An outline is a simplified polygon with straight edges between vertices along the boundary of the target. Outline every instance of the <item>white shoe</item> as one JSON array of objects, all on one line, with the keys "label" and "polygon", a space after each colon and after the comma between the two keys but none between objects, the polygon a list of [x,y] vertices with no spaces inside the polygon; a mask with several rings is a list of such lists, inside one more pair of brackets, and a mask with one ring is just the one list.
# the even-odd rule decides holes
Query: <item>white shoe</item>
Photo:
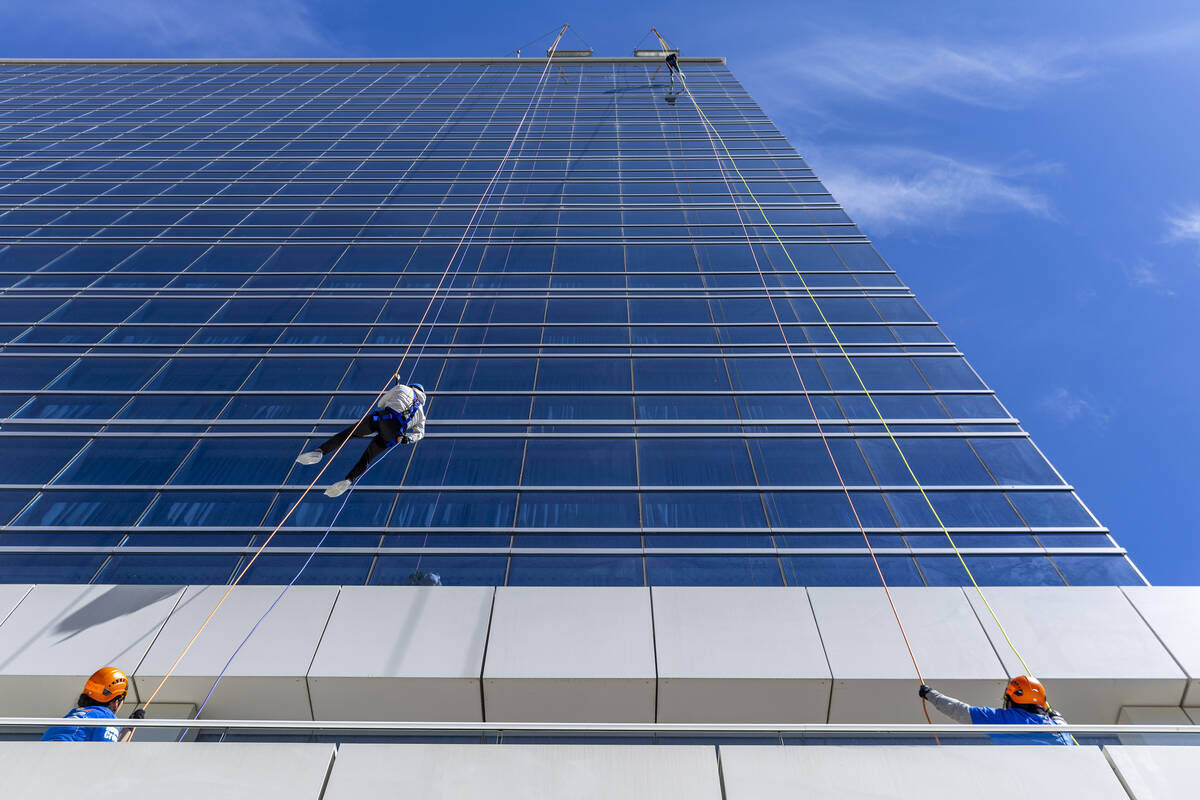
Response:
[{"label": "white shoe", "polygon": [[328,497],[335,498],[340,496],[348,490],[352,482],[344,479],[335,483],[328,488],[324,493]]},{"label": "white shoe", "polygon": [[311,450],[303,453],[297,457],[296,462],[302,465],[310,465],[318,463],[323,458],[323,453],[319,450]]}]

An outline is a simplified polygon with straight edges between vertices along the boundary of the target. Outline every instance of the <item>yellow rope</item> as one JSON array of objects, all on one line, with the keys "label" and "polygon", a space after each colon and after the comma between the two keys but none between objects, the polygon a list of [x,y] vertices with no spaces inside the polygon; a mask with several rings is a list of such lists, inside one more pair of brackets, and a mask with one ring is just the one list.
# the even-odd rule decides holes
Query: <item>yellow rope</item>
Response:
[{"label": "yellow rope", "polygon": [[[804,290],[849,366],[916,486],[969,578],[980,599],[984,604],[1007,644],[1023,667],[1026,675],[1031,674],[1028,666],[974,577],[946,526],[942,521],[919,479],[909,463],[896,437],[891,430],[861,376],[803,276],[736,163],[721,135],[703,111],[688,87],[681,69],[679,75],[681,84],[703,122],[714,134],[731,166],[791,265]],[[665,41],[660,38],[664,49],[669,49]]]}]

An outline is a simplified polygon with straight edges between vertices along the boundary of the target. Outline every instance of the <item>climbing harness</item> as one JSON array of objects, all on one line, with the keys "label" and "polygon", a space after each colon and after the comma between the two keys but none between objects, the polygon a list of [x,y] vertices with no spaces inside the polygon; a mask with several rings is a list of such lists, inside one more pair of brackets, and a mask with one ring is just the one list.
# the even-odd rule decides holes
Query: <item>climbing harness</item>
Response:
[{"label": "climbing harness", "polygon": [[[413,337],[405,348],[399,362],[400,367],[404,364],[436,302],[448,275],[457,258],[460,267],[463,260],[458,257],[465,243],[468,248],[473,241],[476,222],[502,171],[518,139],[544,83],[552,58],[547,56],[545,65],[534,88],[530,101],[516,126],[512,137],[471,216],[468,220],[462,236],[448,260],[447,265],[433,291],[422,315],[415,328]],[[336,456],[351,438],[347,437],[334,451],[331,458],[327,459],[310,483],[301,493],[233,580],[153,690],[143,705],[143,709],[148,708],[216,614],[286,522],[316,485]],[[311,561],[317,551],[315,547],[311,554],[295,577],[282,591],[267,613],[274,607]],[[432,332],[433,323],[430,323],[429,329],[409,372],[414,372]],[[386,391],[391,377],[370,403],[367,409],[375,409]],[[548,52],[552,55],[569,26],[564,23]],[[264,614],[239,646],[238,651],[246,643],[266,614]],[[210,697],[225,671],[221,671],[209,692]],[[325,541],[333,527],[331,523],[321,541]],[[445,304],[447,296],[443,295],[437,314]],[[368,410],[359,421],[364,421],[372,411]],[[399,380],[399,366],[393,376]],[[348,492],[341,508],[350,499]]]},{"label": "climbing harness", "polygon": [[384,421],[394,421],[398,423],[400,430],[399,435],[389,440],[384,448],[389,448],[397,444],[408,444],[407,432],[408,426],[418,411],[422,410],[423,404],[419,401],[414,401],[413,405],[403,411],[397,411],[391,408],[377,409],[371,416],[372,421],[378,423]]}]

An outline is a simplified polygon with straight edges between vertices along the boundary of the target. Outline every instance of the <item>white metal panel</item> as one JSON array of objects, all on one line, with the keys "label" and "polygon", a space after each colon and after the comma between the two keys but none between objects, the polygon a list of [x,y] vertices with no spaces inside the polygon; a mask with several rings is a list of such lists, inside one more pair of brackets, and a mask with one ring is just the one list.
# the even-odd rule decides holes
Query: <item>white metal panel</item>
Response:
[{"label": "white metal panel", "polygon": [[1132,800],[1191,800],[1200,794],[1200,761],[1193,747],[1157,746],[1107,746],[1105,753]]},{"label": "white metal panel", "polygon": [[155,798],[159,800],[319,800],[334,752],[332,744],[222,743],[191,743],[183,746],[165,742],[143,743],[135,742],[118,745],[64,745],[60,743],[20,742],[0,742],[0,796],[7,800],[44,800],[48,798],[72,798],[92,800],[131,800],[135,798]]},{"label": "white metal panel", "polygon": [[484,697],[486,720],[498,721],[654,722],[655,671],[649,589],[637,587],[502,587],[497,589],[484,668]]},{"label": "white metal panel", "polygon": [[946,693],[977,704],[990,704],[1000,697],[1007,676],[975,614],[959,588],[897,588],[890,591],[914,654],[910,656],[902,632],[882,587],[810,587],[809,592],[834,679],[829,721],[844,723],[873,722],[926,722],[918,694],[919,683],[913,655],[927,683]]},{"label": "white metal panel", "polygon": [[1122,590],[1173,657],[1188,675],[1189,681],[1184,700],[1184,706],[1200,707],[1200,587],[1163,587],[1138,586],[1121,588]]},{"label": "white metal panel", "polygon": [[480,683],[494,591],[493,587],[343,587],[307,677],[315,719],[454,721],[483,721]]},{"label": "white metal panel", "polygon": [[[1122,706],[1179,706],[1187,684],[1185,675],[1121,591],[1115,587],[984,587],[983,592],[1030,670],[1046,685],[1050,703],[1071,722],[1086,724],[1114,724]],[[1025,672],[973,588],[965,590],[1010,675]]]},{"label": "white metal panel", "polygon": [[[158,586],[58,585],[46,584],[34,586],[0,626],[0,716],[52,716],[70,709],[79,695],[85,679],[102,666],[115,666],[132,675],[182,594],[182,586]],[[133,700],[136,692],[131,688],[130,696]]]},{"label": "white metal panel", "polygon": [[1012,800],[1016,798],[1048,797],[1095,800],[1129,800],[1098,747],[998,746],[845,746],[795,746],[791,747],[721,746],[720,759],[726,800],[881,800],[961,800]]},{"label": "white metal panel", "polygon": [[[1192,721],[1184,710],[1178,707],[1123,707],[1116,723],[1124,725],[1192,725]],[[1183,738],[1177,734],[1120,734],[1117,739],[1124,745],[1155,745],[1200,744],[1200,740],[1193,737]]]},{"label": "white metal panel", "polygon": [[658,677],[658,722],[687,723],[826,722],[831,676],[807,595],[803,588],[745,587],[653,587],[652,594]]},{"label": "white metal panel", "polygon": [[555,800],[722,800],[714,747],[693,746],[557,745],[500,745],[348,744],[341,747],[323,800],[354,800],[383,797],[411,797],[426,800],[520,800],[551,797]]},{"label": "white metal panel", "polygon": [[2,624],[33,587],[33,584],[0,584],[0,624]]},{"label": "white metal panel", "polygon": [[[339,589],[334,586],[293,586],[277,603],[234,658],[235,650],[280,595],[280,586],[236,586],[155,697],[157,702],[201,704],[230,657],[234,657],[203,712],[202,718],[312,719],[305,678]],[[190,586],[135,673],[135,680],[141,697],[148,697],[224,594],[227,586]]]}]

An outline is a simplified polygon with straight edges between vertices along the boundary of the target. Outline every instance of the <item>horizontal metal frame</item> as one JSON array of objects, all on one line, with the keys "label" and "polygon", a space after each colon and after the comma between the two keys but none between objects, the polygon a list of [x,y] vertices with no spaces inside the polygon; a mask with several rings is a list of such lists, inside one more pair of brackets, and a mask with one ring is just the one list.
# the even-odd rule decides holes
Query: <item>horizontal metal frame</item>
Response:
[{"label": "horizontal metal frame", "polygon": [[[486,64],[544,64],[551,60],[544,57],[401,57],[307,58],[49,58],[0,58],[0,67],[39,66],[79,66],[90,65],[105,66],[126,65],[139,66],[158,65],[172,67],[203,65],[233,66],[238,65],[317,65],[321,66],[340,65],[413,65],[426,64],[437,65],[458,64],[465,65]],[[592,56],[577,58],[555,58],[553,63],[608,64],[649,64],[658,62],[645,57],[623,56]],[[725,64],[725,57],[686,56],[678,59],[681,64]]]},{"label": "horizontal metal frame", "polygon": [[[517,492],[624,492],[737,492],[748,493],[771,492],[840,492],[842,484],[684,484],[668,485],[646,484],[605,485],[469,484],[465,485],[447,484],[364,484],[356,487],[359,491],[404,492]],[[165,483],[143,484],[106,484],[38,483],[34,484],[9,483],[0,485],[0,489],[12,489],[42,491],[229,491],[233,489],[263,491],[301,491],[308,488],[308,484],[179,484]],[[1073,491],[1075,486],[1064,484],[1035,485],[1013,484],[923,484],[919,488],[913,484],[848,484],[845,489],[854,492],[917,492],[921,491],[954,492],[980,492]],[[572,438],[570,434],[558,434],[562,438]]]},{"label": "horizontal metal frame", "polygon": [[[572,535],[577,534],[720,534],[724,535],[821,534],[860,535],[863,529],[856,526],[840,528],[765,527],[713,528],[632,526],[626,527],[550,527],[484,526],[407,527],[399,526],[339,526],[336,530],[341,533],[396,534],[530,534]],[[232,526],[210,525],[180,526],[72,526],[68,525],[36,526],[11,524],[3,527],[4,532],[157,533],[174,533],[183,536],[199,532],[244,534],[269,533],[276,529],[268,525],[253,526],[249,525]],[[954,535],[977,534],[1110,534],[1109,528],[1101,526],[1016,526],[987,528],[973,527],[868,527],[864,528],[868,534],[891,535],[927,534],[944,535],[947,529]],[[281,529],[289,533],[325,533],[327,526],[296,526]]]},{"label": "horizontal metal frame", "polygon": [[[453,547],[439,546],[417,547],[351,547],[323,545],[316,552],[320,555],[485,555],[514,556],[538,555],[623,556],[650,556],[679,555],[724,557],[805,555],[816,556],[868,556],[872,553],[881,556],[954,556],[960,553],[964,556],[1038,556],[1079,555],[1124,556],[1128,553],[1121,547],[1018,547],[958,548],[957,552],[951,548],[880,548],[853,547],[843,548],[765,547],[665,548],[661,547],[595,548],[548,547]],[[91,555],[188,555],[199,554],[222,555],[252,555],[260,550],[258,546],[224,547],[202,545],[85,547],[20,545],[0,545],[0,554]],[[280,547],[263,549],[263,555],[308,555],[314,552],[314,547]],[[127,533],[135,535],[143,529],[128,529]],[[346,530],[335,528],[335,534],[346,534]],[[281,530],[281,534],[293,533],[291,528]]]},{"label": "horizontal metal frame", "polygon": [[[608,391],[528,389],[524,390],[453,390],[437,391],[436,396],[626,396],[630,397],[653,396],[836,396],[840,395],[865,396],[867,392],[859,390],[759,390],[615,390]],[[109,396],[242,396],[348,396],[369,398],[377,389],[290,390],[286,389],[175,390],[165,389],[13,389],[0,387],[0,396],[11,394],[28,396],[67,395]],[[906,389],[902,390],[873,390],[869,393],[875,397],[886,395],[995,395],[991,389]]]},{"label": "horizontal metal frame", "polygon": [[[884,421],[890,426],[918,425],[922,426],[995,425],[1016,425],[1020,422],[1016,418],[964,419],[938,419],[934,418],[906,419],[840,419],[749,419],[740,417],[735,420],[701,419],[697,420],[679,419],[658,420],[651,418],[627,419],[592,419],[564,421],[560,419],[531,418],[522,420],[506,419],[458,419],[442,424],[457,427],[583,427],[650,426],[674,427],[713,426],[720,427],[739,426],[827,426],[834,427],[882,425]],[[357,423],[359,418],[332,418],[260,419],[244,418],[164,419],[127,417],[77,418],[0,417],[2,424],[123,425],[191,425],[296,426],[345,426]]]},{"label": "horizontal metal frame", "polygon": [[[619,736],[635,735],[738,736],[786,735],[790,734],[820,737],[839,734],[860,737],[864,735],[927,736],[986,739],[993,734],[1045,734],[1044,729],[1021,725],[964,726],[957,724],[900,724],[892,723],[846,724],[811,723],[803,724],[766,723],[703,724],[656,723],[471,722],[337,721],[286,720],[145,719],[136,721],[136,727],[176,729],[187,727],[199,730],[361,731],[411,733],[515,733],[574,736],[584,735]],[[1054,727],[1053,732],[1082,736],[1163,735],[1192,736],[1200,745],[1200,725],[1100,725],[1067,724]],[[0,717],[0,728],[40,728],[63,725],[62,717]],[[78,718],[71,721],[73,727],[108,727],[115,720],[100,718]]]}]

